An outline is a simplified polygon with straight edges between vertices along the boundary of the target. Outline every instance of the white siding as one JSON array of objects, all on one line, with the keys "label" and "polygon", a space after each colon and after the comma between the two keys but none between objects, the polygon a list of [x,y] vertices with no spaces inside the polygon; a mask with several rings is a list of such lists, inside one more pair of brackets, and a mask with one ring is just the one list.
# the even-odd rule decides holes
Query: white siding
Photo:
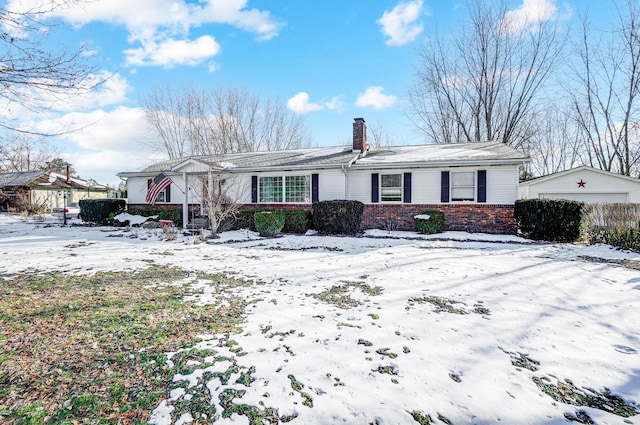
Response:
[{"label": "white siding", "polygon": [[[626,178],[607,173],[598,172],[587,168],[578,168],[567,173],[545,179],[539,182],[535,180],[520,184],[520,199],[553,198],[561,198],[579,200],[587,202],[629,202],[636,203],[640,202],[640,180]],[[584,182],[582,187],[578,182]]]},{"label": "white siding", "polygon": [[324,171],[318,171],[319,177],[319,201],[334,200],[341,200],[345,199],[345,177],[341,170],[330,170]]},{"label": "white siding", "polygon": [[402,169],[378,171],[374,170],[350,171],[348,175],[348,199],[358,200],[364,203],[371,203],[371,174],[397,173],[401,174],[407,172],[412,173],[412,204],[439,204],[441,199],[441,171],[459,172],[483,170],[487,170],[487,204],[512,204],[518,199],[518,166],[496,166],[494,167],[474,167],[419,169]]},{"label": "white siding", "polygon": [[347,177],[348,180],[347,185],[347,199],[352,200],[356,200],[365,203],[371,203],[371,175],[373,171],[355,171],[349,170]]},{"label": "white siding", "polygon": [[517,166],[489,167],[485,168],[487,171],[487,204],[513,204],[518,198],[518,188],[519,170]]},{"label": "white siding", "polygon": [[421,204],[436,204],[440,203],[441,173],[442,170],[438,169],[425,169],[423,170],[412,170],[412,203]]}]

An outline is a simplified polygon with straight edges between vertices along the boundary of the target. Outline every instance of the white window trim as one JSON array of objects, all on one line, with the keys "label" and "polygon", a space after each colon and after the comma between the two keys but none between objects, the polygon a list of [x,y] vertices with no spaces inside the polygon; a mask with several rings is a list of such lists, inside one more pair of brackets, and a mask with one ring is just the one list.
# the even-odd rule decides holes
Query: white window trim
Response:
[{"label": "white window trim", "polygon": [[[403,173],[399,172],[389,173],[379,174],[379,202],[387,204],[400,204],[404,203],[404,177]],[[383,188],[382,184],[383,176],[388,176],[391,175],[400,175],[400,200],[395,201],[383,200],[383,193],[382,195]]]},{"label": "white window trim", "polygon": [[[477,170],[468,170],[464,171],[450,171],[449,191],[449,195],[450,203],[461,204],[473,204],[477,203],[478,196],[477,191],[478,179]],[[458,173],[468,173],[473,174],[474,178],[473,193],[473,200],[454,200],[453,195],[453,191],[454,187],[453,182],[453,175]],[[468,188],[472,186],[460,186]]]},{"label": "white window trim", "polygon": [[[286,204],[290,205],[303,204],[311,204],[312,194],[312,176],[309,174],[270,174],[266,175],[262,175],[258,176],[258,182],[257,186],[258,194],[258,204]],[[309,201],[307,202],[298,201],[294,202],[286,202],[286,183],[287,177],[307,177],[309,185],[308,190],[308,197]],[[260,198],[260,191],[261,179],[266,178],[273,178],[276,177],[280,177],[282,181],[282,201],[262,201]]]}]

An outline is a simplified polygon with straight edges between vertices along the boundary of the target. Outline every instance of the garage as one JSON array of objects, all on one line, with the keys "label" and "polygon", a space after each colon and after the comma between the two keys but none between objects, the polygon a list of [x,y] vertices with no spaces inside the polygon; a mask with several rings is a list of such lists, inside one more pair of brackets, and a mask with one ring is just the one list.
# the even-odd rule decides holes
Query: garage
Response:
[{"label": "garage", "polygon": [[536,178],[520,183],[519,188],[519,199],[567,199],[590,203],[640,203],[640,179],[620,175],[586,166],[582,166],[573,169]]},{"label": "garage", "polygon": [[577,193],[540,193],[538,197],[541,199],[565,199],[584,202],[587,203],[624,203],[628,202],[628,193]]}]

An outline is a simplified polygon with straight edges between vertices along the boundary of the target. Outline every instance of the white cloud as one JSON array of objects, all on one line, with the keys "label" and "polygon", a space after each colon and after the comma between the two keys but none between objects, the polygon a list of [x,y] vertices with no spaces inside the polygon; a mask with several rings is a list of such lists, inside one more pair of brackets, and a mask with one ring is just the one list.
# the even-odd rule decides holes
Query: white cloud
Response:
[{"label": "white cloud", "polygon": [[0,117],[6,121],[22,121],[19,127],[29,131],[32,124],[28,121],[35,121],[65,113],[78,110],[98,108],[113,105],[127,101],[127,94],[130,89],[127,79],[118,73],[111,73],[104,70],[97,74],[91,75],[85,85],[89,87],[97,83],[94,89],[81,94],[66,95],[47,91],[37,91],[30,87],[22,87],[17,95],[29,100],[29,107],[19,102],[6,98],[0,99]]},{"label": "white cloud", "polygon": [[[178,65],[197,65],[219,53],[220,47],[212,35],[205,35],[195,40],[190,40],[189,35],[191,29],[196,27],[201,28],[211,24],[227,24],[255,34],[258,40],[267,40],[276,36],[283,24],[273,18],[268,11],[247,8],[247,0],[201,0],[197,2],[188,2],[184,0],[107,0],[101,1],[71,3],[65,7],[54,10],[50,15],[66,21],[78,27],[94,22],[104,22],[124,27],[129,33],[128,42],[133,45],[141,44],[125,51],[129,65],[141,65],[170,67]],[[9,0],[6,9],[14,11],[25,11],[42,6],[42,0]]]},{"label": "white cloud", "polygon": [[150,144],[154,132],[147,126],[143,109],[139,108],[119,107],[112,111],[99,110],[83,113],[75,112],[66,114],[59,118],[40,121],[32,127],[37,131],[52,133],[58,133],[74,129],[74,132],[57,137],[53,141],[58,145],[63,157],[71,163],[80,176],[84,178],[92,178],[102,183],[118,184],[119,180],[116,176],[117,172],[141,169],[150,163],[152,159],[159,160],[163,158],[157,156],[153,159]]},{"label": "white cloud", "polygon": [[398,3],[391,11],[385,11],[382,17],[375,22],[382,26],[382,31],[385,36],[387,45],[392,46],[401,46],[411,42],[423,31],[423,26],[416,22],[420,17],[422,13],[423,0],[416,0],[412,1]]},{"label": "white cloud", "polygon": [[147,127],[143,109],[120,106],[112,111],[96,110],[89,112],[75,112],[66,114],[56,119],[44,120],[36,124],[36,129],[41,132],[58,133],[72,129],[80,129],[60,137],[83,149],[97,151],[107,149],[118,149],[129,152],[139,152],[147,149],[145,143],[148,139],[150,132]]},{"label": "white cloud", "polygon": [[503,19],[502,24],[510,34],[517,34],[527,29],[535,30],[537,25],[557,17],[558,10],[555,4],[555,0],[523,0],[522,5],[518,8],[513,10],[507,11]]},{"label": "white cloud", "polygon": [[287,100],[287,108],[292,111],[299,114],[306,114],[310,112],[317,111],[324,109],[325,107],[324,105],[310,102],[308,93],[304,92],[301,92]]},{"label": "white cloud", "polygon": [[364,93],[360,93],[356,102],[356,106],[361,107],[371,107],[375,109],[381,109],[393,106],[397,101],[397,97],[392,95],[386,95],[381,92],[385,89],[379,86],[372,87],[368,87]]},{"label": "white cloud", "polygon": [[164,39],[158,43],[153,40],[146,40],[141,48],[124,50],[127,60],[127,64],[135,66],[161,66],[165,68],[170,68],[180,65],[197,65],[210,58],[218,54],[220,50],[220,46],[211,36],[203,36],[193,41],[186,40]]}]

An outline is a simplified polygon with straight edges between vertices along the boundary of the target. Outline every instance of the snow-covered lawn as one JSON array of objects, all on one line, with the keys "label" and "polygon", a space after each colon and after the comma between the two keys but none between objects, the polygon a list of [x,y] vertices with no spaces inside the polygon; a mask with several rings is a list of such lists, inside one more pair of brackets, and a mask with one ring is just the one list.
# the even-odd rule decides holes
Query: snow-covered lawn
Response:
[{"label": "snow-covered lawn", "polygon": [[[255,280],[255,285],[235,288],[236,294],[250,301],[241,334],[204,336],[198,349],[211,349],[217,355],[194,365],[192,374],[174,376],[175,388],[151,415],[151,424],[189,423],[199,412],[182,412],[179,419],[170,417],[175,405],[186,402],[198,392],[207,392],[216,408],[215,424],[249,424],[247,417],[234,414],[227,418],[220,414],[231,404],[277,409],[280,419],[303,424],[409,424],[413,423],[490,424],[566,424],[571,417],[584,423],[611,424],[640,424],[640,415],[624,417],[602,409],[572,405],[544,393],[563,393],[575,400],[602,400],[608,391],[626,401],[631,412],[640,402],[640,271],[631,267],[640,265],[640,256],[601,245],[540,244],[514,237],[449,232],[429,237],[412,233],[368,232],[364,237],[286,236],[264,239],[248,231],[226,232],[217,240],[197,244],[194,237],[180,235],[169,241],[160,229],[61,226],[59,220],[23,221],[17,216],[0,214],[0,274],[7,275],[33,270],[59,271],[72,274],[93,273],[100,270],[134,270],[154,264],[177,266],[193,272],[223,272]],[[217,296],[201,280],[198,302],[205,303]],[[221,379],[218,372],[231,371],[230,379]]]}]

